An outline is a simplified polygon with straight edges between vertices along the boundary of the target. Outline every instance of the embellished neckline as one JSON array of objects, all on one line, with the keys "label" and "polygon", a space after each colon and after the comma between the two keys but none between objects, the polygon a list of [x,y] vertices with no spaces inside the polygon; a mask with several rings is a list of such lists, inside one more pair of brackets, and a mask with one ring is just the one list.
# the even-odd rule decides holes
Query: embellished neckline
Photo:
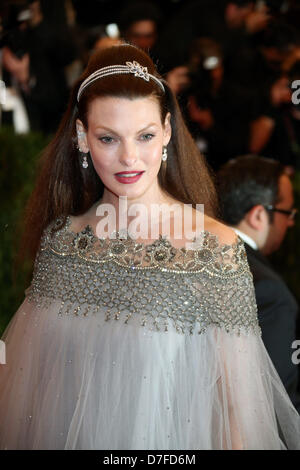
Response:
[{"label": "embellished neckline", "polygon": [[140,242],[130,235],[130,231],[124,230],[119,231],[115,230],[107,237],[99,238],[95,233],[91,225],[87,224],[84,228],[77,232],[70,229],[72,223],[71,216],[67,215],[65,219],[59,218],[54,222],[54,226],[59,227],[65,220],[65,223],[62,229],[65,233],[68,233],[77,239],[82,235],[88,235],[96,240],[99,240],[107,244],[111,242],[114,244],[118,241],[123,242],[130,241],[128,242],[133,243],[140,248],[149,251],[153,247],[157,247],[160,245],[166,246],[173,250],[184,253],[202,250],[208,245],[212,249],[223,249],[227,251],[229,249],[234,249],[244,244],[240,236],[237,234],[236,241],[231,244],[221,244],[218,235],[206,230],[199,231],[187,244],[197,244],[198,246],[197,250],[191,248],[189,249],[184,246],[180,247],[175,247],[170,239],[166,236],[159,234],[159,238],[150,243]]},{"label": "embellished neckline", "polygon": [[77,232],[70,230],[71,222],[71,216],[60,216],[49,224],[42,239],[41,248],[42,252],[49,249],[52,253],[61,257],[71,257],[92,265],[112,262],[117,265],[134,270],[142,270],[157,269],[164,272],[183,273],[196,273],[205,272],[211,276],[236,276],[248,269],[245,250],[243,241],[238,237],[234,243],[221,245],[217,236],[208,231],[200,231],[194,238],[194,247],[188,249],[184,247],[175,247],[169,239],[161,235],[158,239],[148,244],[142,242],[138,242],[127,233],[127,238],[123,238],[124,232],[115,232],[115,238],[98,238],[90,225]]},{"label": "embellished neckline", "polygon": [[[238,241],[233,245],[219,245],[216,237],[207,231],[203,247],[199,250],[175,249],[167,239],[162,237],[150,244],[139,244],[131,239],[97,239],[88,225],[79,232],[68,231],[71,222],[70,218],[60,217],[48,225],[42,239],[41,249],[35,264],[33,282],[26,294],[30,301],[35,301],[40,306],[50,306],[54,300],[62,300],[58,315],[73,315],[83,317],[98,314],[105,317],[105,321],[118,320],[135,325],[139,324],[155,331],[167,331],[174,326],[179,333],[204,333],[210,325],[222,327],[228,332],[252,329],[259,332],[252,277],[247,260],[243,242]],[[242,305],[243,298],[248,301]]]},{"label": "embellished neckline", "polygon": [[[242,328],[252,328],[257,332],[257,314],[252,276],[249,267],[243,242],[239,239],[233,245],[220,245],[218,238],[209,232],[204,232],[203,247],[198,250],[187,250],[173,247],[168,239],[161,237],[150,244],[140,244],[130,238],[100,239],[96,237],[89,225],[79,232],[70,231],[71,217],[62,216],[49,224],[44,233],[41,242],[41,249],[36,260],[32,285],[27,294],[30,300],[36,301],[40,305],[50,305],[55,299],[61,299],[60,315],[74,315],[83,317],[99,313],[105,315],[105,321],[112,319],[133,322],[140,320],[140,324],[156,331],[167,330],[171,321],[178,332],[204,333],[209,325],[224,327],[228,331],[238,331]],[[244,307],[241,303],[243,297],[248,300]]]}]

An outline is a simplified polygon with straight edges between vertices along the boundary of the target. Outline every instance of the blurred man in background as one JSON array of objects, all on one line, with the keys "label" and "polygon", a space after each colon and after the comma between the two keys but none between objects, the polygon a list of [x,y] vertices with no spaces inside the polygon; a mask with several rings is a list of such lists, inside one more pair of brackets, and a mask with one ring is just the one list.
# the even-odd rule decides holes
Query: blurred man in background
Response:
[{"label": "blurred man in background", "polygon": [[223,219],[226,223],[234,228],[236,232],[244,241],[250,268],[253,275],[258,311],[258,317],[262,332],[262,338],[273,363],[296,409],[300,414],[300,396],[297,390],[299,377],[298,366],[292,362],[292,345],[296,336],[296,327],[299,311],[297,303],[294,297],[279,274],[274,270],[266,256],[278,250],[286,234],[288,228],[293,226],[296,213],[294,206],[293,188],[289,178],[284,172],[284,168],[280,163],[270,159],[250,155],[236,158],[226,163],[221,169],[218,174],[219,193]]}]

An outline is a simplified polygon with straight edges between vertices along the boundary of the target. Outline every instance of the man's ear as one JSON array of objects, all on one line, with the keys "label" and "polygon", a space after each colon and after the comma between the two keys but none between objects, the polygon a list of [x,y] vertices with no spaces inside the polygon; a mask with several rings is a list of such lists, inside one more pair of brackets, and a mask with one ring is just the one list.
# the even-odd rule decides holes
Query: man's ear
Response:
[{"label": "man's ear", "polygon": [[87,138],[85,129],[83,123],[82,124],[81,120],[77,119],[76,121],[76,125],[77,139],[79,150],[80,148],[83,153],[87,153],[89,150],[87,142]]},{"label": "man's ear", "polygon": [[170,112],[168,112],[165,119],[164,126],[164,136],[163,140],[164,146],[167,146],[171,138],[172,131],[171,124],[171,116]]},{"label": "man's ear", "polygon": [[265,227],[266,223],[268,223],[269,219],[268,220],[268,215],[265,208],[261,205],[260,204],[252,207],[248,212],[245,217],[245,219],[250,227],[255,230],[260,231]]}]

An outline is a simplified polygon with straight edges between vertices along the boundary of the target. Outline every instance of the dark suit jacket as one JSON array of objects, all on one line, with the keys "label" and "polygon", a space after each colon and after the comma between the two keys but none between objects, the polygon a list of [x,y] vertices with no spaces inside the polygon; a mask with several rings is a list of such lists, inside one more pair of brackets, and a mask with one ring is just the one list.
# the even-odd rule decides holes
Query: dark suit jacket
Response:
[{"label": "dark suit jacket", "polygon": [[292,344],[296,337],[296,326],[298,314],[298,304],[281,277],[275,272],[270,263],[258,250],[255,250],[245,243],[246,250],[249,264],[253,277],[254,284],[258,309],[258,318],[260,326],[262,330],[262,339],[270,357],[285,387],[294,406],[300,415],[300,395],[297,389],[298,381],[299,367],[292,362],[292,355],[295,349],[292,349]]}]

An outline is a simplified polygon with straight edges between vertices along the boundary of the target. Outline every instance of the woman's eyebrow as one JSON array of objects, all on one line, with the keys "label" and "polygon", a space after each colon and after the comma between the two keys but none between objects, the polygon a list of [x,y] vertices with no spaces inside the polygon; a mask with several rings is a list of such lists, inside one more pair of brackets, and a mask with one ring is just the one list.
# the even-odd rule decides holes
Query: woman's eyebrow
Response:
[{"label": "woman's eyebrow", "polygon": [[94,128],[96,129],[94,130],[100,130],[100,129],[109,131],[113,133],[115,133],[117,132],[112,129],[108,127],[104,126],[98,126]]},{"label": "woman's eyebrow", "polygon": [[157,127],[157,124],[155,123],[151,123],[149,124],[139,131],[137,132],[141,132],[149,128],[149,127],[153,127],[153,126]]},{"label": "woman's eyebrow", "polygon": [[[101,130],[99,129],[105,130],[111,132],[115,134],[119,134],[116,131],[108,127],[104,126],[98,126],[94,129],[97,130]],[[137,132],[138,133],[142,132],[149,128],[149,127],[153,127],[153,126],[157,127],[157,124],[155,123],[151,123],[149,124]]]}]

